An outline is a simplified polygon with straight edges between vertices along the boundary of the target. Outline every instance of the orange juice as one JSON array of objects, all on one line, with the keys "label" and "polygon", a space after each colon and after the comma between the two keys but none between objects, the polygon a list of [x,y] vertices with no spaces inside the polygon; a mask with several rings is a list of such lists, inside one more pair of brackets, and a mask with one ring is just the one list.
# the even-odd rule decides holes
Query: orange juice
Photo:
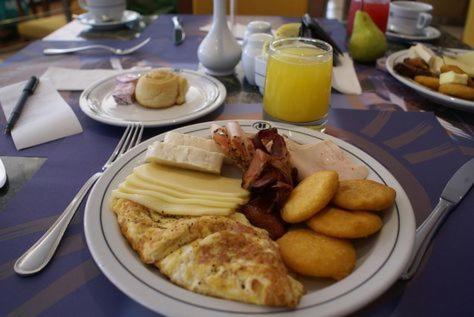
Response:
[{"label": "orange juice", "polygon": [[[319,40],[330,48],[326,49],[304,43],[300,41],[317,41],[309,39],[284,39],[273,42],[274,48],[270,50],[270,55],[268,60],[264,99],[264,110],[270,116],[280,120],[299,123],[320,121],[324,124],[328,113],[331,89],[332,65],[332,50],[330,46]],[[274,46],[275,42],[293,40],[288,45]]]}]

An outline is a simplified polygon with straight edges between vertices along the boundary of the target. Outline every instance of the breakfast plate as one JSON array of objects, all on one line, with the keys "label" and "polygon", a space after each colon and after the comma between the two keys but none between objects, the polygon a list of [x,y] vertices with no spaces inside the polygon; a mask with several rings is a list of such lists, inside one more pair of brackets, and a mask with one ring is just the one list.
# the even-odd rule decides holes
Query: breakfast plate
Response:
[{"label": "breakfast plate", "polygon": [[[408,50],[403,50],[392,54],[387,58],[386,63],[386,67],[389,73],[394,77],[400,82],[405,85],[413,89],[418,93],[424,97],[438,104],[441,104],[454,109],[467,111],[474,112],[474,101],[467,100],[449,96],[432,90],[421,85],[410,79],[405,77],[398,74],[394,69],[395,64],[401,62],[406,58],[410,56]],[[452,49],[453,51],[461,53],[468,52],[465,50],[458,50]]]},{"label": "breakfast plate", "polygon": [[[118,126],[125,126],[130,123],[138,122],[142,123],[145,127],[159,127],[173,125],[190,121],[203,116],[215,110],[222,105],[226,97],[226,90],[223,84],[214,78],[196,71],[184,69],[159,68],[165,70],[171,70],[177,73],[183,77],[188,81],[189,88],[186,94],[186,101],[184,104],[160,109],[154,109],[142,107],[136,103],[129,105],[118,105],[112,97],[112,92],[116,83],[116,74],[93,83],[82,92],[80,99],[80,105],[81,109],[86,115],[95,120],[108,124]],[[125,73],[133,74],[141,74],[147,71],[142,70],[126,71]]]},{"label": "breakfast plate", "polygon": [[401,41],[429,41],[434,40],[440,37],[441,36],[441,32],[437,29],[433,27],[429,26],[424,29],[422,34],[416,35],[411,35],[399,33],[393,31],[387,30],[386,35],[388,39],[396,40]]},{"label": "breakfast plate", "polygon": [[[355,244],[357,255],[356,267],[352,274],[341,280],[334,282],[325,279],[301,278],[307,292],[295,309],[271,308],[242,303],[201,295],[176,286],[162,275],[157,269],[143,264],[122,235],[115,216],[109,205],[112,191],[132,172],[133,168],[143,163],[147,147],[154,142],[164,140],[164,134],[156,136],[142,143],[118,159],[101,177],[90,193],[85,210],[84,221],[85,235],[89,249],[98,266],[114,285],[137,302],[160,314],[179,316],[187,315],[191,311],[196,316],[220,316],[267,315],[272,314],[284,316],[331,316],[347,314],[360,308],[380,295],[395,282],[403,271],[411,255],[415,232],[415,221],[412,207],[405,192],[394,176],[380,163],[369,155],[356,147],[334,137],[304,128],[285,124],[264,121],[238,120],[245,133],[254,133],[270,127],[276,127],[279,133],[301,144],[314,143],[323,140],[331,140],[346,152],[356,162],[366,165],[369,170],[368,178],[385,184],[395,189],[397,194],[395,204],[381,215],[385,224],[379,233],[370,238],[358,240]],[[175,132],[208,138],[211,122],[206,122],[176,129]],[[223,166],[223,175],[241,177],[231,173],[228,166]],[[212,122],[221,125],[226,122]]]}]

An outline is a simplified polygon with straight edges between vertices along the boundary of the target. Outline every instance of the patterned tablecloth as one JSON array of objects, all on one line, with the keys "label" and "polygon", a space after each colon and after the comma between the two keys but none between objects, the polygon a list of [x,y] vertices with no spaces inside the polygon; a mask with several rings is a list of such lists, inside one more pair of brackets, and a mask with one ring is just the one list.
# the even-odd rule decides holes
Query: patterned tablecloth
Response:
[{"label": "patterned tablecloth", "polygon": [[[0,156],[45,157],[45,162],[27,183],[10,199],[0,214],[0,315],[24,316],[39,315],[122,315],[145,316],[153,313],[125,296],[108,281],[92,260],[84,240],[82,225],[83,205],[73,221],[53,261],[40,275],[24,278],[15,275],[11,267],[15,259],[49,227],[87,178],[101,166],[122,133],[122,129],[103,125],[88,118],[78,109],[78,92],[61,92],[64,98],[74,110],[84,128],[84,133],[17,152],[10,138],[0,136]],[[474,155],[473,133],[474,119],[472,114],[454,111],[432,104],[398,83],[383,70],[370,65],[357,65],[357,70],[364,92],[361,96],[348,96],[333,92],[328,133],[349,141],[375,157],[395,175],[407,192],[414,207],[418,224],[423,220],[435,204],[446,182],[456,169]],[[437,235],[423,267],[411,282],[398,282],[379,298],[356,314],[384,316],[389,315],[473,315],[472,294],[474,258],[474,232],[471,228],[474,221],[474,194],[470,193],[448,219]],[[176,47],[172,45],[170,16],[161,16],[142,32],[141,37],[152,36],[152,43],[135,54],[120,59],[124,67],[143,65],[197,68],[196,49],[204,35],[198,28],[211,20],[208,16],[182,16],[187,37],[183,45]],[[110,68],[109,54],[82,54],[50,57],[41,55],[42,48],[51,46],[64,47],[78,45],[74,42],[60,42],[36,41],[0,65],[0,86],[23,80],[34,74],[39,75],[50,65],[74,68]],[[220,78],[227,88],[228,97],[224,106],[197,122],[224,119],[260,119],[262,114],[261,98],[254,87],[247,85],[240,72],[237,76]],[[344,46],[345,32],[341,23],[323,19],[322,23],[340,45]],[[168,129],[148,129],[145,134],[146,139]],[[123,46],[131,44],[115,40],[104,40],[100,42]],[[275,26],[288,19],[269,18]],[[254,18],[240,18],[243,23]],[[0,113],[0,124],[6,120]],[[21,166],[15,172],[21,174]]]}]

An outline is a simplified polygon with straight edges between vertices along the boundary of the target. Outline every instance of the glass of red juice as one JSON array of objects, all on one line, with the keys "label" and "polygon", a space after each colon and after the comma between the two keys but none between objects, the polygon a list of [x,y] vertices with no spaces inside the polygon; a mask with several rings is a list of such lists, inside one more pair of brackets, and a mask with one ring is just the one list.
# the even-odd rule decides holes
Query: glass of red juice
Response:
[{"label": "glass of red juice", "polygon": [[353,25],[355,13],[358,9],[364,11],[369,14],[373,21],[383,33],[385,33],[387,25],[390,4],[390,0],[352,0],[349,9],[347,23],[347,32],[349,36],[352,32]]}]

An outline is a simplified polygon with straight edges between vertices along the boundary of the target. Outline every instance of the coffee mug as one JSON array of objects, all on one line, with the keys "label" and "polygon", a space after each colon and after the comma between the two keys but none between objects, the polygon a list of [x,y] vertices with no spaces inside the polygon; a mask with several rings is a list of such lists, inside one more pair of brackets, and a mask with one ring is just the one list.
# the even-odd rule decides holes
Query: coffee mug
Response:
[{"label": "coffee mug", "polygon": [[89,14],[94,18],[96,22],[101,22],[120,21],[126,8],[126,0],[79,0],[78,2],[81,7],[88,11]]},{"label": "coffee mug", "polygon": [[390,3],[390,9],[388,23],[388,29],[395,32],[410,35],[418,35],[423,34],[423,30],[430,25],[432,18],[431,12],[433,8],[431,5],[425,3],[408,1],[395,1]]}]

